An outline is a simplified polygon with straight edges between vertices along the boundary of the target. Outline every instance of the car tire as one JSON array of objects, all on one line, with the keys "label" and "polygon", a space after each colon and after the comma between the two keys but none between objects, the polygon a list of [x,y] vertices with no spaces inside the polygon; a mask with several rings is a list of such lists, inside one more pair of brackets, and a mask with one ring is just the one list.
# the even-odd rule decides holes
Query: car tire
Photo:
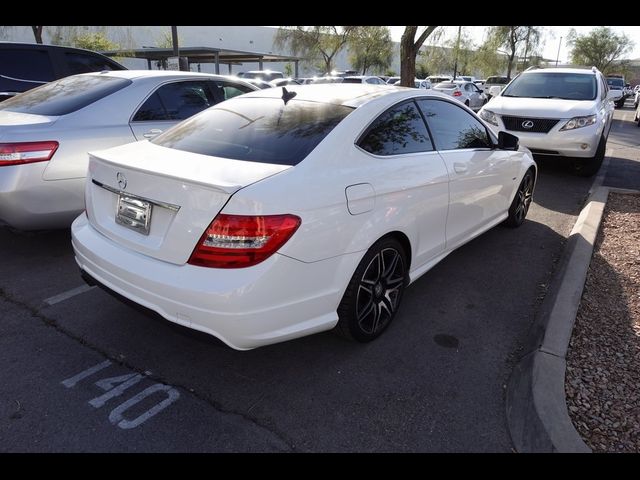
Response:
[{"label": "car tire", "polygon": [[340,336],[363,343],[372,341],[383,333],[393,320],[400,304],[405,287],[408,282],[408,269],[407,256],[404,248],[400,242],[392,237],[385,237],[376,242],[367,252],[356,269],[347,287],[337,311],[339,320],[334,330]]},{"label": "car tire", "polygon": [[533,169],[529,169],[524,175],[508,211],[508,216],[504,223],[505,226],[512,228],[517,228],[523,224],[529,209],[533,196],[533,192],[535,184],[535,175]]},{"label": "car tire", "polygon": [[605,155],[607,139],[603,136],[600,140],[594,157],[588,158],[573,158],[573,170],[575,174],[585,177],[590,177],[597,173],[601,166]]}]

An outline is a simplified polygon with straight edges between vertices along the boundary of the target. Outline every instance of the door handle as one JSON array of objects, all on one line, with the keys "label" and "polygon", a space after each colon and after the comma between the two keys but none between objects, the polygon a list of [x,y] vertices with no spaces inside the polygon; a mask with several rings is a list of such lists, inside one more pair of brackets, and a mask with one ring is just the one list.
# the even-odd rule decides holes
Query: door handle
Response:
[{"label": "door handle", "polygon": [[163,132],[159,129],[152,129],[142,135],[145,138],[153,138]]},{"label": "door handle", "polygon": [[465,173],[467,172],[467,168],[466,164],[456,162],[455,164],[454,162],[454,169],[456,173]]}]

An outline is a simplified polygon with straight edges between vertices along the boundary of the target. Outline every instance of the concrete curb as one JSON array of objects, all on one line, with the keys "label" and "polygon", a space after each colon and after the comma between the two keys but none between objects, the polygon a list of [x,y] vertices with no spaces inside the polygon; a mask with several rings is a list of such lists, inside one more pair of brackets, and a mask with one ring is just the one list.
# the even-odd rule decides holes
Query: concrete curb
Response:
[{"label": "concrete curb", "polygon": [[595,180],[585,207],[581,212],[569,236],[561,262],[532,326],[523,357],[514,369],[509,380],[506,402],[508,427],[516,450],[520,452],[591,452],[576,430],[568,414],[564,386],[566,366],[566,355],[599,227],[603,214],[609,191],[630,193],[631,191],[600,186],[604,178],[602,173]]}]

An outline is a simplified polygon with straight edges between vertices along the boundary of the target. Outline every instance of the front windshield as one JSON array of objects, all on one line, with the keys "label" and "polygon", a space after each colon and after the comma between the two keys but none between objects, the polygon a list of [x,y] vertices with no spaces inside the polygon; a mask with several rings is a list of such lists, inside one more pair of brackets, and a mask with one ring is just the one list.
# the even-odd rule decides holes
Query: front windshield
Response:
[{"label": "front windshield", "polygon": [[572,100],[595,100],[597,92],[596,76],[592,74],[549,72],[536,72],[521,75],[512,81],[502,94],[503,97],[546,98],[552,98]]}]

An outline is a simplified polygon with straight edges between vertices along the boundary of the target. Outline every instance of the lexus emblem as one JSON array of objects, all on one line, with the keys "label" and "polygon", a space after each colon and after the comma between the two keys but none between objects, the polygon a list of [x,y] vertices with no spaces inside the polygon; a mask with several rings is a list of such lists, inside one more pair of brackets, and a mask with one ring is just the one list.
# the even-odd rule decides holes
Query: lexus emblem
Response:
[{"label": "lexus emblem", "polygon": [[[534,122],[530,120],[525,120],[527,121],[522,122],[522,127],[526,129],[530,129],[534,126]],[[125,183],[126,185],[126,180]]]},{"label": "lexus emblem", "polygon": [[127,184],[127,180],[125,176],[120,172],[118,172],[116,177],[117,179],[118,186],[119,186],[121,190],[124,190],[126,188]]}]

